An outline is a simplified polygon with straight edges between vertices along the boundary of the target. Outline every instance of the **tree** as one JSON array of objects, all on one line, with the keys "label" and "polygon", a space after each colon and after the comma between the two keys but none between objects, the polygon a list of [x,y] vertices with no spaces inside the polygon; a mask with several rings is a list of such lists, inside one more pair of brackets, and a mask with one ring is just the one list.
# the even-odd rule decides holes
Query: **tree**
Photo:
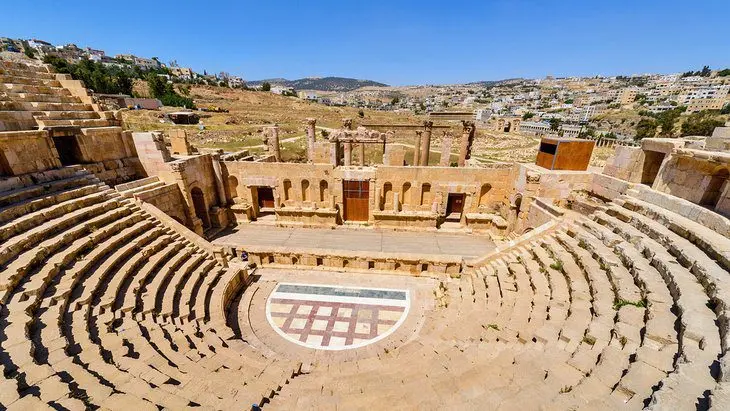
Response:
[{"label": "tree", "polygon": [[24,50],[24,54],[28,57],[32,59],[35,58],[35,54],[34,50],[30,47],[25,47]]},{"label": "tree", "polygon": [[684,110],[683,106],[682,108],[677,108],[659,113],[656,117],[659,126],[661,127],[660,136],[665,137],[673,137],[673,132],[674,126],[677,120],[681,114]]},{"label": "tree", "polygon": [[401,100],[397,97],[394,97],[391,101],[391,105],[397,105],[400,101]]},{"label": "tree", "polygon": [[523,114],[522,119],[523,121],[528,120],[534,117],[534,113],[531,112],[527,112]]},{"label": "tree", "polygon": [[550,128],[550,130],[554,131],[558,131],[559,130],[562,123],[562,122],[563,121],[558,118],[554,117],[549,120]]},{"label": "tree", "polygon": [[267,82],[263,82],[265,83],[262,83],[261,88],[262,91],[271,91],[271,84]]},{"label": "tree", "polygon": [[655,136],[657,128],[657,122],[652,118],[643,118],[636,124],[636,139],[651,138]]},{"label": "tree", "polygon": [[721,114],[730,114],[730,103],[729,103],[725,105],[720,111]]},{"label": "tree", "polygon": [[358,112],[358,116],[361,118],[364,118],[365,114],[363,110],[361,108]]},{"label": "tree", "polygon": [[721,70],[718,72],[718,76],[724,77],[726,76],[730,76],[730,68],[726,68],[726,69]]},{"label": "tree", "polygon": [[704,77],[708,77],[710,76],[712,71],[711,70],[709,66],[705,65],[699,73],[700,76]]},{"label": "tree", "polygon": [[682,136],[710,136],[716,127],[721,127],[724,123],[715,117],[713,112],[708,111],[703,111],[695,113],[688,116],[684,123],[682,124],[681,131]]},{"label": "tree", "polygon": [[151,96],[154,98],[160,98],[172,91],[170,86],[168,89],[168,84],[164,78],[154,73],[149,73],[146,78]]}]

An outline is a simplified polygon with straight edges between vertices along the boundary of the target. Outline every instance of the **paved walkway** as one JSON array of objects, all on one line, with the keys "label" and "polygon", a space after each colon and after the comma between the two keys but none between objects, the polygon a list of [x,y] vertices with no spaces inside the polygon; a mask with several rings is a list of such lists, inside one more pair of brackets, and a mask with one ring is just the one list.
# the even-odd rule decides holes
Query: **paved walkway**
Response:
[{"label": "paved walkway", "polygon": [[431,232],[401,232],[385,230],[329,229],[301,228],[287,228],[271,226],[245,224],[220,234],[212,243],[219,245],[246,247],[248,245],[267,246],[279,246],[297,248],[311,248],[356,251],[366,251],[400,253],[411,253],[473,257],[485,254],[496,246],[488,237],[474,235]]}]

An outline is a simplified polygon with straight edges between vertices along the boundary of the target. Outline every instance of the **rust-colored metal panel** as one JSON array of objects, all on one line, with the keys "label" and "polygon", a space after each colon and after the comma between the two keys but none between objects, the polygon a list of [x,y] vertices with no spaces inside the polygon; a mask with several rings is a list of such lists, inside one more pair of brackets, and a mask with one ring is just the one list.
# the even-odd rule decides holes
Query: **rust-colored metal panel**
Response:
[{"label": "rust-colored metal panel", "polygon": [[558,150],[557,157],[554,164],[553,170],[570,170],[583,171],[587,170],[595,143],[594,141],[580,141],[561,141],[558,145]]},{"label": "rust-colored metal panel", "polygon": [[344,204],[343,218],[347,221],[368,221],[369,217],[369,181],[361,181],[352,180],[348,181],[343,181],[343,206]]},{"label": "rust-colored metal panel", "polygon": [[583,171],[587,170],[595,143],[591,140],[574,139],[564,138],[557,139],[543,138],[540,145],[539,151],[537,156],[536,165],[552,170],[564,170]]}]

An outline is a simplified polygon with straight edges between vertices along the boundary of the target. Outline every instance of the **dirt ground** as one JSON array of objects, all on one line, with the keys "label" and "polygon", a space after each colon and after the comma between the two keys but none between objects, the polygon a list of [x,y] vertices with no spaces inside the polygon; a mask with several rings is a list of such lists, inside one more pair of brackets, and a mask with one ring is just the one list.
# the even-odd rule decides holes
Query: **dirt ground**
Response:
[{"label": "dirt ground", "polygon": [[[226,113],[200,112],[202,124],[185,126],[171,124],[163,120],[164,113],[179,111],[179,108],[165,107],[158,111],[144,110],[133,110],[122,112],[125,128],[135,131],[165,130],[172,128],[183,128],[187,130],[189,139],[194,146],[202,148],[217,148],[229,151],[248,149],[255,152],[263,150],[262,130],[266,125],[279,124],[283,158],[289,161],[304,161],[306,157],[304,122],[306,118],[317,118],[318,139],[332,129],[341,127],[342,118],[353,118],[354,128],[363,123],[404,124],[417,124],[425,120],[427,116],[363,109],[364,117],[358,115],[359,109],[348,107],[332,107],[291,97],[280,96],[267,92],[242,90],[205,86],[195,86],[189,91],[198,108],[219,107],[230,111]],[[471,156],[483,162],[505,161],[534,162],[539,144],[539,138],[512,133],[502,133],[478,128]],[[400,132],[395,135],[394,142],[406,145],[407,161],[411,160],[415,135],[411,132]],[[442,132],[433,132],[431,162],[437,162],[440,156],[441,138]],[[461,134],[461,124],[452,121],[455,140],[452,149],[452,161],[456,161],[459,147],[458,140]],[[369,161],[375,163],[380,161],[383,150],[373,147],[366,154]]]}]

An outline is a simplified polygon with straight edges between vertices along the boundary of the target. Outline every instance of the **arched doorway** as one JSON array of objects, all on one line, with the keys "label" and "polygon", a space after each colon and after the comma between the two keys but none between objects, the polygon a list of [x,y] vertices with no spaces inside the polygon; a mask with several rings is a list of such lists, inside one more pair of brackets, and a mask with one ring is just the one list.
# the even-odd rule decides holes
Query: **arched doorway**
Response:
[{"label": "arched doorway", "polygon": [[728,177],[730,173],[727,168],[722,168],[713,174],[700,202],[700,205],[714,209],[717,205],[725,188]]},{"label": "arched doorway", "polygon": [[204,194],[200,188],[195,187],[191,191],[191,195],[196,216],[201,220],[204,228],[210,228],[210,222],[207,211],[207,207],[205,201]]}]

